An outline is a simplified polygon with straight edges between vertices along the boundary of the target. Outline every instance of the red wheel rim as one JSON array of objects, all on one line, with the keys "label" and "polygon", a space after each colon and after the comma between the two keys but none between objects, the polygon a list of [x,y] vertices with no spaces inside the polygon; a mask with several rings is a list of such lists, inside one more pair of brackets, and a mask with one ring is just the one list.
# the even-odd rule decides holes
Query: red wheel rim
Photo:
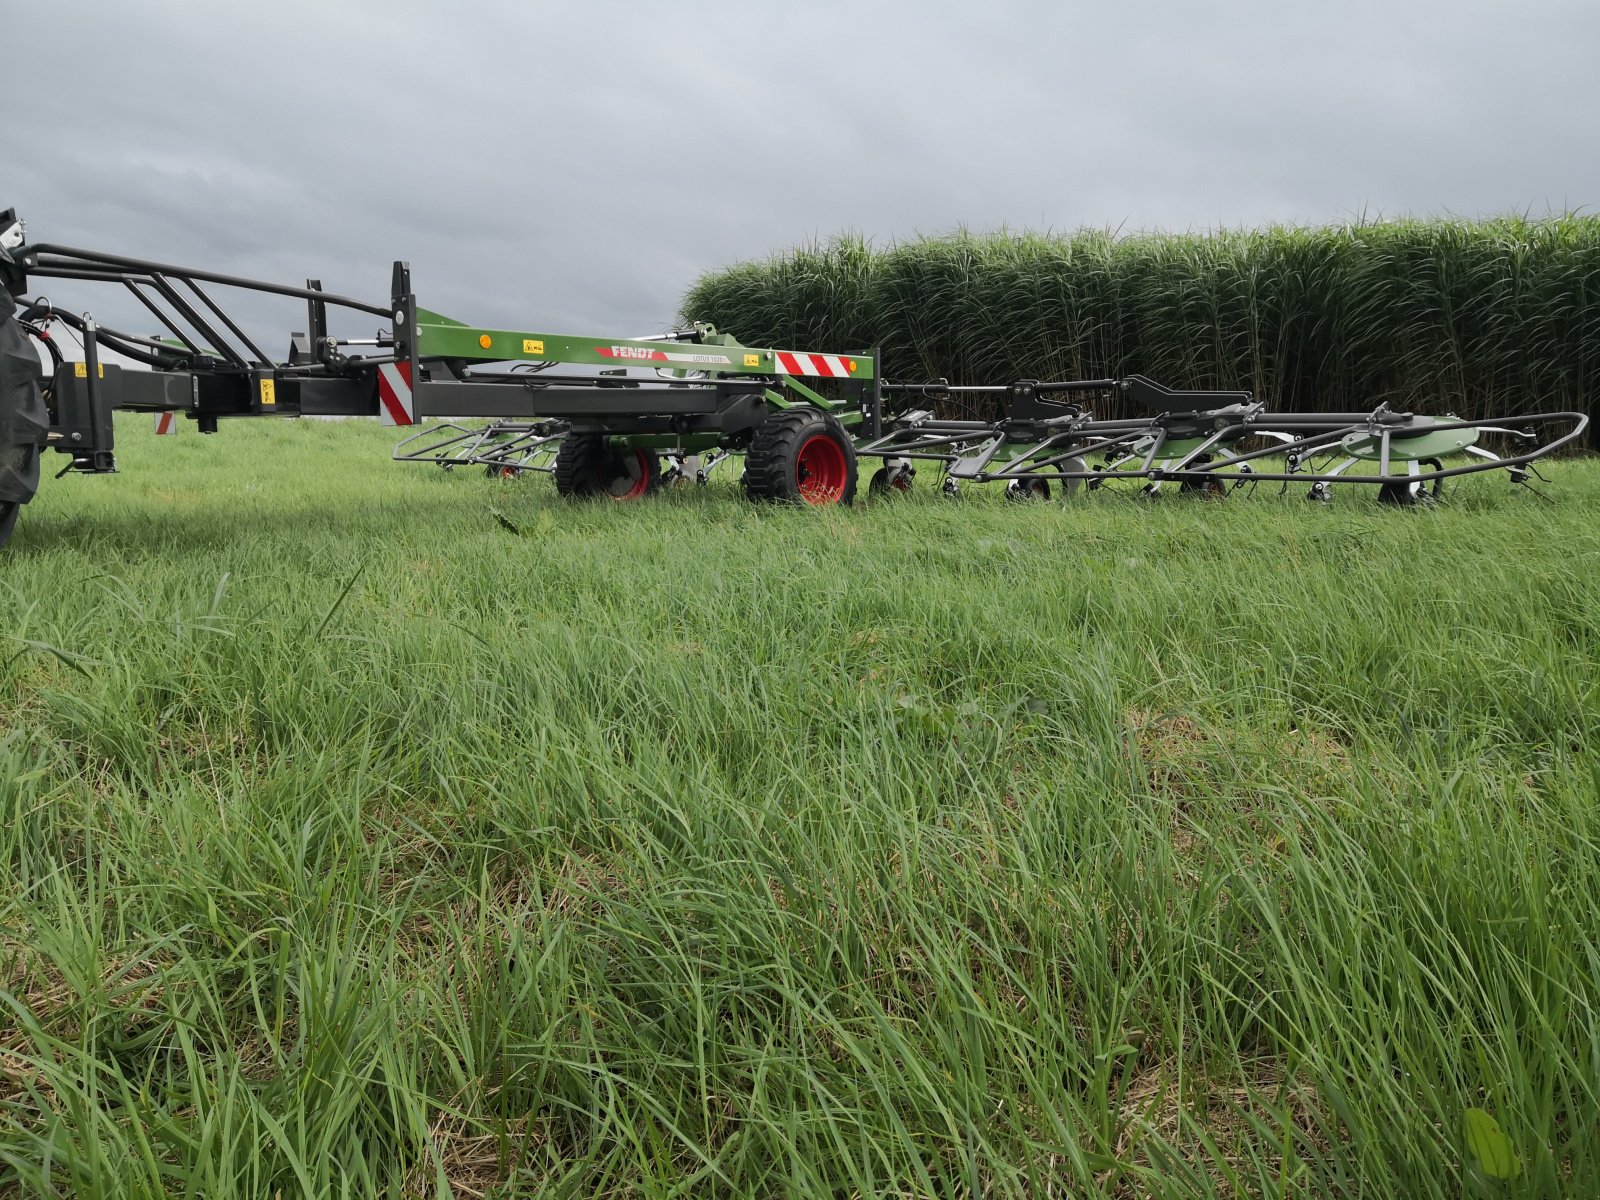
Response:
[{"label": "red wheel rim", "polygon": [[797,458],[797,484],[801,498],[812,504],[836,504],[843,496],[847,483],[847,466],[843,449],[832,437],[818,433],[806,440],[800,448]]},{"label": "red wheel rim", "polygon": [[651,483],[651,465],[647,451],[635,450],[619,456],[618,464],[623,470],[608,483],[605,491],[612,499],[620,502],[635,500],[645,495]]}]

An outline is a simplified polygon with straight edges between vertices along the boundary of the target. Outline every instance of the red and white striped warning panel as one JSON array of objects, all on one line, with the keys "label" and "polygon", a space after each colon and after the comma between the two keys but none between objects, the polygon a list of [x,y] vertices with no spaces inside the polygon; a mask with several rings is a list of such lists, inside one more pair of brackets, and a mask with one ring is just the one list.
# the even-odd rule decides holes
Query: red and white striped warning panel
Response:
[{"label": "red and white striped warning panel", "polygon": [[785,374],[805,376],[847,378],[851,375],[855,365],[853,361],[837,355],[793,353],[778,351],[775,355],[779,370]]},{"label": "red and white striped warning panel", "polygon": [[155,413],[155,434],[160,435],[174,435],[178,432],[177,415],[172,410]]},{"label": "red and white striped warning panel", "polygon": [[380,364],[378,368],[378,388],[380,404],[380,417],[384,425],[407,426],[416,423],[411,378],[411,367],[409,362]]}]

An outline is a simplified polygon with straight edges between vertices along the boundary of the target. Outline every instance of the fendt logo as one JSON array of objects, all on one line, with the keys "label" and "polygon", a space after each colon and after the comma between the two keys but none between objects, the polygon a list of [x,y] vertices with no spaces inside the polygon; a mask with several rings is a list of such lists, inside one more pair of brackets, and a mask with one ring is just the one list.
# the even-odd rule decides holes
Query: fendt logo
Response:
[{"label": "fendt logo", "polygon": [[731,359],[725,355],[675,352],[667,352],[647,347],[613,345],[609,347],[595,347],[595,353],[603,358],[621,359],[659,363],[682,363],[700,365],[731,365]]}]

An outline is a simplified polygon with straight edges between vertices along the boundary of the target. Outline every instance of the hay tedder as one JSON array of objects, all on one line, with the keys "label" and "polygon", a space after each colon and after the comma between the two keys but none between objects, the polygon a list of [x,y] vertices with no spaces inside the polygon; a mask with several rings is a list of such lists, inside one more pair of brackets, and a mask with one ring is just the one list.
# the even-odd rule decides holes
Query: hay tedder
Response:
[{"label": "hay tedder", "polygon": [[[848,504],[856,493],[858,457],[880,460],[868,490],[886,494],[909,489],[919,463],[936,465],[950,493],[963,482],[1001,482],[1018,498],[1122,485],[1151,496],[1170,490],[1211,496],[1261,481],[1304,484],[1313,499],[1327,500],[1335,484],[1366,483],[1390,503],[1413,504],[1436,497],[1445,478],[1496,469],[1525,484],[1536,460],[1578,439],[1588,421],[1575,411],[1472,421],[1399,412],[1276,414],[1244,392],[1172,391],[1142,377],[970,387],[884,381],[876,350],[845,354],[749,347],[707,325],[645,337],[610,338],[471,327],[418,306],[406,263],[394,263],[388,298],[376,302],[327,293],[315,279],[291,286],[27,240],[22,220],[8,210],[0,220],[0,545],[36,489],[44,450],[67,456],[61,474],[114,472],[114,411],[151,412],[162,431],[181,418],[212,434],[224,419],[252,416],[376,416],[393,425],[420,426],[394,450],[399,460],[481,468],[496,477],[548,472],[561,496],[635,499],[674,482],[705,482],[717,465],[738,460],[744,493],[755,500]],[[218,290],[286,298],[304,303],[305,329],[283,337],[284,352],[270,355],[216,299]],[[57,302],[48,282],[113,285],[134,296],[161,332],[147,336],[110,328]],[[330,315],[382,322],[370,338],[331,333]],[[1096,419],[1096,397],[1146,415]],[[961,419],[949,411],[977,399],[988,413]],[[83,355],[70,360],[61,347],[63,328]]]}]

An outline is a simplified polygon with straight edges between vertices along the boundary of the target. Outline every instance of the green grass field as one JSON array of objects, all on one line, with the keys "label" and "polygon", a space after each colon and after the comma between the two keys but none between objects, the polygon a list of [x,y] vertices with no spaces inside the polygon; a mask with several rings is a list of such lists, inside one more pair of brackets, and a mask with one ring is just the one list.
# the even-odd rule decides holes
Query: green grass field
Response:
[{"label": "green grass field", "polygon": [[561,503],[546,478],[508,482],[386,461],[393,432],[363,423],[257,423],[157,441],[141,419],[120,426],[122,475],[45,483],[0,564],[0,1196],[280,1196],[1590,1196],[1600,1187],[1600,464],[1554,463],[1549,505],[1490,476],[1462,482],[1437,510],[1392,511],[1350,488],[1328,509],[1270,491],[1213,502],[1103,494],[1026,507],[979,488],[827,511],[754,508],[727,482],[630,506]]}]

